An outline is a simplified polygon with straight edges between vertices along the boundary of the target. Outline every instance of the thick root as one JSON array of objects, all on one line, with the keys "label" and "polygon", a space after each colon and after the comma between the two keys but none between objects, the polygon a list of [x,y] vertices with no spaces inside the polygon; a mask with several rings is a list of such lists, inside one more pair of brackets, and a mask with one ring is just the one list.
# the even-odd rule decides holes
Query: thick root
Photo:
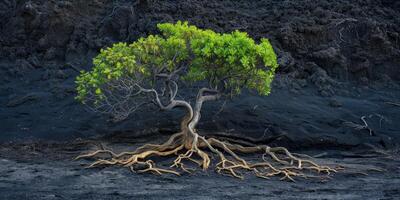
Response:
[{"label": "thick root", "polygon": [[[216,171],[221,174],[229,175],[234,177],[244,179],[242,171],[249,171],[258,177],[267,179],[276,176],[281,176],[281,180],[286,180],[295,181],[294,177],[312,178],[310,177],[327,178],[333,172],[337,172],[338,168],[332,168],[327,166],[319,165],[313,161],[306,155],[290,153],[286,148],[280,147],[271,147],[264,145],[247,147],[222,141],[212,138],[207,139],[196,134],[191,140],[188,146],[184,133],[177,133],[170,137],[168,141],[161,145],[147,144],[139,148],[132,152],[124,152],[117,154],[109,150],[100,150],[87,154],[79,156],[75,159],[88,158],[97,158],[102,154],[108,155],[108,159],[98,159],[88,167],[94,167],[108,165],[117,165],[129,168],[132,172],[136,172],[140,173],[149,172],[160,175],[166,173],[180,175],[180,171],[190,173],[196,170],[187,166],[187,162],[191,162],[196,164],[204,170],[208,169],[211,163],[210,156],[203,150],[208,150],[219,157],[215,167]],[[171,168],[179,168],[175,170],[171,169],[164,169],[157,167],[153,161],[148,158],[152,156],[171,156],[177,155],[176,159],[172,162]],[[262,156],[258,162],[253,162],[247,161],[239,156],[238,153],[243,154],[251,154],[260,153]]]},{"label": "thick root", "polygon": [[[288,179],[286,180],[294,181],[293,177],[301,177],[305,178],[312,177],[329,178],[329,175],[333,172],[337,172],[337,169],[326,166],[319,165],[308,159],[302,159],[293,155],[286,148],[280,147],[272,147],[261,145],[262,146],[244,147],[240,145],[234,145],[211,138],[207,140],[203,138],[203,142],[214,152],[218,154],[220,158],[220,162],[216,166],[217,172],[227,174],[239,178],[243,178],[239,171],[244,170],[251,171],[258,177],[267,179],[273,176],[282,175],[281,180]],[[246,153],[250,153],[263,152],[262,158],[261,162],[250,163],[238,156],[235,152]],[[223,150],[229,154],[233,159],[226,158],[226,156],[216,149],[212,149],[213,146]],[[317,173],[317,175],[312,175],[306,171],[313,171]],[[305,155],[304,157],[310,157]],[[325,173],[322,176],[321,173]]]}]

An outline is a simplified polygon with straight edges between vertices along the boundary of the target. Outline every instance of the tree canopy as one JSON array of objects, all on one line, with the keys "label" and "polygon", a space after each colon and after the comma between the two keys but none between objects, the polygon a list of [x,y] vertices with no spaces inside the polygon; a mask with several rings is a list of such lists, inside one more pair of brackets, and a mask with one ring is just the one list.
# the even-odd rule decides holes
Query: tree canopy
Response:
[{"label": "tree canopy", "polygon": [[[137,90],[138,88],[145,89],[156,88],[161,79],[176,80],[172,83],[176,84],[182,81],[192,83],[197,82],[212,90],[225,94],[235,95],[240,93],[243,88],[257,91],[261,95],[268,95],[271,90],[270,85],[273,79],[275,71],[278,66],[276,55],[268,39],[262,38],[258,44],[244,32],[236,31],[229,33],[218,33],[208,29],[201,29],[184,22],[178,22],[174,24],[170,23],[157,24],[161,35],[151,35],[139,39],[131,44],[123,43],[117,43],[112,46],[101,50],[99,54],[93,60],[94,65],[92,71],[82,71],[76,81],[78,94],[77,99],[84,103],[90,102],[105,107],[116,107],[112,100],[121,103],[121,99],[126,99],[125,104],[132,104],[137,106],[138,101],[128,99],[145,99],[149,97]],[[168,87],[177,87],[169,83],[162,88],[163,92]],[[135,86],[136,90],[131,88],[131,83]],[[176,95],[176,91],[168,96]]]}]

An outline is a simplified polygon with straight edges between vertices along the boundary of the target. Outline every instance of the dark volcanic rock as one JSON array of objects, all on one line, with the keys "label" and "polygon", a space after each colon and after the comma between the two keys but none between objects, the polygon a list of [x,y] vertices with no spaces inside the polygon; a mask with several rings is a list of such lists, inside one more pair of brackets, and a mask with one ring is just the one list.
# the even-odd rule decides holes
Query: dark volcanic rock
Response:
[{"label": "dark volcanic rock", "polygon": [[29,101],[34,101],[39,99],[40,98],[38,94],[34,93],[32,93],[22,96],[18,96],[12,97],[8,103],[7,104],[8,107],[15,107],[25,103]]},{"label": "dark volcanic rock", "polygon": [[[280,138],[280,144],[294,147],[329,146],[356,146],[366,142],[392,141],[398,138],[399,125],[394,121],[399,120],[397,107],[391,106],[383,102],[398,102],[400,73],[400,2],[387,0],[342,0],[334,1],[288,0],[284,1],[262,0],[256,1],[184,0],[180,1],[170,0],[161,1],[145,0],[132,1],[124,0],[117,1],[103,0],[92,1],[76,0],[44,0],[30,1],[2,0],[0,6],[0,118],[2,122],[0,140],[31,138],[61,139],[119,132],[128,133],[153,127],[177,128],[180,110],[159,115],[150,112],[134,114],[126,122],[112,123],[90,112],[74,100],[74,80],[81,70],[90,68],[92,59],[101,48],[119,41],[131,42],[143,36],[157,32],[156,23],[183,20],[202,28],[208,28],[221,32],[227,32],[237,29],[245,31],[258,40],[262,37],[270,38],[279,58],[280,66],[271,97],[251,97],[244,95],[226,108],[215,117],[216,106],[206,106],[200,129],[210,132],[216,130],[221,131],[234,130],[232,134],[248,134],[253,137],[260,137],[264,134],[276,135],[285,132],[287,136]],[[376,134],[373,138],[342,126],[343,121],[359,122],[361,115],[381,114],[390,120],[385,124],[378,124],[379,120],[369,119]],[[336,98],[340,105],[330,100]]]},{"label": "dark volcanic rock", "polygon": [[43,1],[21,1],[7,0],[0,4],[2,17],[0,37],[2,45],[0,51],[9,59],[24,58],[28,55],[38,55],[45,59],[79,60],[81,65],[88,67],[90,59],[98,49],[118,41],[132,41],[149,33],[156,33],[156,24],[162,22],[174,22],[178,20],[186,20],[193,24],[203,28],[209,28],[219,31],[231,31],[237,29],[246,31],[256,38],[266,37],[271,39],[274,46],[279,53],[282,72],[303,70],[306,62],[311,60],[326,70],[330,76],[342,79],[357,79],[363,77],[376,79],[378,74],[386,74],[396,80],[400,80],[399,66],[400,62],[399,25],[400,15],[397,2],[364,0],[317,1],[304,0],[300,1],[291,0],[282,2],[269,0],[255,1],[194,1],[190,0],[178,1]]}]

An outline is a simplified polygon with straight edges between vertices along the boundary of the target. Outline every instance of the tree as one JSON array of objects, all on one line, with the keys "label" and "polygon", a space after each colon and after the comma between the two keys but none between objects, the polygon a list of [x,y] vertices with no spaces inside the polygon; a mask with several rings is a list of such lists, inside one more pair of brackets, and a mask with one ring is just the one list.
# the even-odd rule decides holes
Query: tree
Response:
[{"label": "tree", "polygon": [[[130,44],[122,43],[115,44],[111,47],[101,50],[99,55],[93,59],[94,66],[92,70],[88,72],[83,71],[76,79],[78,95],[77,99],[98,112],[111,114],[115,120],[122,120],[128,117],[132,112],[139,112],[150,107],[156,107],[163,111],[178,108],[183,108],[187,111],[180,124],[180,131],[172,136],[163,145],[147,144],[137,149],[133,152],[125,152],[117,154],[109,150],[100,150],[77,157],[82,158],[95,157],[101,154],[108,154],[110,159],[99,159],[89,166],[93,167],[103,165],[119,165],[127,167],[134,171],[159,173],[170,173],[178,175],[183,171],[190,172],[187,166],[187,161],[197,164],[205,170],[209,168],[211,161],[209,154],[216,154],[219,162],[215,165],[217,172],[242,178],[240,171],[247,170],[262,178],[278,175],[291,180],[293,176],[309,176],[304,171],[312,171],[329,173],[335,170],[326,166],[319,165],[312,161],[293,154],[283,147],[270,147],[266,145],[254,146],[243,146],[238,143],[222,141],[215,138],[207,138],[199,134],[196,127],[200,119],[203,102],[237,96],[244,89],[257,91],[261,95],[268,95],[271,90],[270,86],[278,66],[276,56],[268,39],[261,39],[259,45],[245,33],[237,31],[222,34],[209,30],[203,30],[179,21],[175,24],[167,23],[157,24],[161,35],[151,35]],[[193,106],[187,101],[178,98],[179,87],[183,82],[195,84],[202,87],[198,90]],[[171,166],[179,169],[164,169],[156,166],[150,156],[171,156],[178,155]],[[240,157],[238,153],[262,153],[261,161],[253,163]]]}]

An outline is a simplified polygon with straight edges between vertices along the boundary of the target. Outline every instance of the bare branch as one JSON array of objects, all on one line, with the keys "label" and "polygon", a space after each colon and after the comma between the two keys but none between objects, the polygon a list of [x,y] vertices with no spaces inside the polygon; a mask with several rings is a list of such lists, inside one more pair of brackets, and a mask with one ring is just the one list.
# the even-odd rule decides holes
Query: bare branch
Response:
[{"label": "bare branch", "polygon": [[352,128],[356,130],[364,130],[364,129],[369,131],[369,133],[372,137],[374,131],[371,129],[365,119],[366,117],[367,116],[363,116],[362,115],[361,120],[364,124],[365,125],[358,124],[353,122],[347,121],[342,124],[346,125],[348,127]]},{"label": "bare branch", "polygon": [[395,106],[399,106],[400,108],[400,102],[384,102],[387,104]]}]

